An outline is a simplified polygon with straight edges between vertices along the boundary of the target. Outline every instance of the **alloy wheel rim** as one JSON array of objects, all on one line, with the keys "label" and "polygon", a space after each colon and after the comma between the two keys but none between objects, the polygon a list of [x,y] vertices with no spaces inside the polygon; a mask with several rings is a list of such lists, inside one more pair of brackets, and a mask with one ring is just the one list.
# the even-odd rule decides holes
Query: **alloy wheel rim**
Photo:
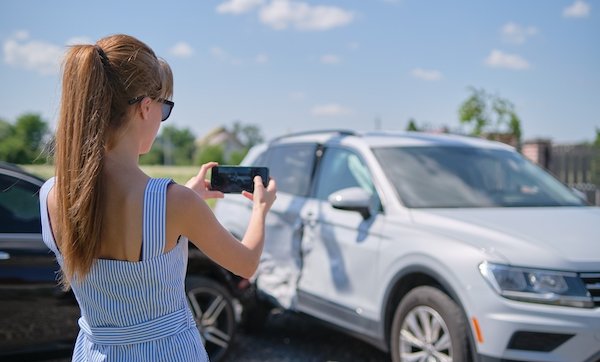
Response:
[{"label": "alloy wheel rim", "polygon": [[230,321],[234,317],[227,305],[227,300],[221,295],[209,289],[201,288],[196,288],[187,292],[188,299],[193,312],[195,321],[204,345],[208,353],[211,354],[211,359],[217,359],[220,354],[227,350],[231,340],[231,336],[233,332]]},{"label": "alloy wheel rim", "polygon": [[449,330],[445,322],[438,312],[427,306],[419,306],[412,309],[406,316],[403,322],[400,335],[400,343],[399,345],[401,360],[409,362],[452,362],[452,348]]}]

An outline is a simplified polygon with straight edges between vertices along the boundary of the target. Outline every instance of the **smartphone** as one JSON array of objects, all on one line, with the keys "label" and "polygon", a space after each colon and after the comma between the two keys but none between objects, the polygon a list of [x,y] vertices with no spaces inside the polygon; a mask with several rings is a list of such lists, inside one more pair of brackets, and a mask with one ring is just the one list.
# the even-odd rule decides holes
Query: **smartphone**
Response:
[{"label": "smartphone", "polygon": [[254,182],[253,180],[256,175],[261,176],[264,186],[266,187],[269,181],[269,169],[266,167],[231,166],[216,166],[211,169],[211,189],[225,193],[240,193],[245,190],[252,193],[254,190]]}]

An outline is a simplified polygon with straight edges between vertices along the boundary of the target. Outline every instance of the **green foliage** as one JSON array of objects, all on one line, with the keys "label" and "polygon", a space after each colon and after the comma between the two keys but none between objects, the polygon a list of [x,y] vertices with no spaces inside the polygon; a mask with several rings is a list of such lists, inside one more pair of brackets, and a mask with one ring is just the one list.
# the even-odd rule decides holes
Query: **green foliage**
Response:
[{"label": "green foliage", "polygon": [[[173,125],[165,126],[155,141],[150,151],[140,157],[140,165],[196,165],[211,161],[216,161],[220,163],[239,164],[251,146],[264,141],[259,126],[250,124],[244,125],[237,121],[233,126],[232,132],[241,139],[244,148],[238,151],[234,151],[225,159],[223,146],[206,146],[198,150],[196,144],[196,136],[187,128],[180,129]],[[27,113],[18,117],[14,125],[0,118],[0,161],[21,164],[42,164],[47,162],[45,151],[52,138],[48,131],[48,125],[37,113]]]},{"label": "green foliage", "polygon": [[406,129],[408,131],[419,131],[418,126],[417,128],[416,121],[412,118],[408,120],[410,121],[409,122]]},{"label": "green foliage", "polygon": [[45,141],[48,135],[48,127],[39,114],[27,113],[18,117],[16,123],[12,125],[6,121],[0,119],[0,160],[12,163],[25,164],[38,164],[47,162],[44,152]]},{"label": "green foliage", "polygon": [[592,145],[595,153],[591,161],[591,180],[595,185],[600,186],[600,129],[596,128],[596,137]]},{"label": "green foliage", "polygon": [[471,135],[480,136],[486,133],[508,133],[512,135],[516,138],[518,143],[520,143],[521,133],[521,121],[515,111],[514,106],[509,100],[496,95],[488,94],[484,89],[477,89],[470,87],[471,95],[461,105],[459,109],[459,119],[462,124],[468,124],[472,126]]},{"label": "green foliage", "polygon": [[13,126],[8,122],[0,118],[0,140],[4,140],[11,136],[13,133]]},{"label": "green foliage", "polygon": [[188,128],[178,129],[174,126],[167,126],[162,130],[161,139],[165,156],[165,164],[172,165],[191,165],[195,151],[195,137]]},{"label": "green foliage", "polygon": [[163,127],[160,135],[157,137],[150,151],[146,154],[140,157],[140,163],[144,165],[160,164],[171,165],[192,165],[193,161],[193,157],[196,151],[195,141],[195,137],[191,131],[187,128],[180,129],[172,125]]},{"label": "green foliage", "polygon": [[251,147],[264,141],[264,138],[260,129],[257,125],[252,124],[248,124],[244,125],[239,122],[234,122],[232,132],[247,148],[251,148]]},{"label": "green foliage", "polygon": [[140,156],[139,163],[142,165],[164,165],[164,154],[161,137],[159,135],[155,140],[150,151],[146,154]]},{"label": "green foliage", "polygon": [[223,147],[220,145],[207,145],[199,149],[196,155],[194,164],[201,165],[205,163],[214,161],[220,164],[225,164],[224,153]]},{"label": "green foliage", "polygon": [[233,151],[229,156],[227,162],[227,164],[232,165],[239,165],[243,159],[246,155],[249,149],[247,148],[237,151]]},{"label": "green foliage", "polygon": [[468,99],[462,104],[459,110],[459,119],[462,124],[474,124],[471,134],[477,136],[481,135],[482,131],[489,123],[489,117],[487,114],[487,96],[484,90],[478,90],[474,88],[470,88],[472,93]]}]

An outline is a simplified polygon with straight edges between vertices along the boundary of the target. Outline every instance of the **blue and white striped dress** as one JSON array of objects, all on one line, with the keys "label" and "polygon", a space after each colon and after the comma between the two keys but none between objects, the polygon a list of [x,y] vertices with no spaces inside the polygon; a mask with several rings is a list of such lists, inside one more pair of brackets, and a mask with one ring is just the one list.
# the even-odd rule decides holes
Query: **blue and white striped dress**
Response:
[{"label": "blue and white striped dress", "polygon": [[[164,254],[165,240],[166,198],[167,185],[172,181],[168,179],[150,179],[145,190],[143,212],[142,260],[137,262],[103,259],[97,259],[86,277],[82,281],[72,280],[71,286],[81,309],[80,328],[73,355],[73,361],[209,361],[201,340],[200,335],[187,302],[185,291],[185,280],[188,252],[188,239],[180,236],[177,246]],[[47,196],[54,183],[54,178],[50,178],[40,189],[40,198],[43,241],[54,252],[62,268],[63,260],[52,233],[47,210]]]}]

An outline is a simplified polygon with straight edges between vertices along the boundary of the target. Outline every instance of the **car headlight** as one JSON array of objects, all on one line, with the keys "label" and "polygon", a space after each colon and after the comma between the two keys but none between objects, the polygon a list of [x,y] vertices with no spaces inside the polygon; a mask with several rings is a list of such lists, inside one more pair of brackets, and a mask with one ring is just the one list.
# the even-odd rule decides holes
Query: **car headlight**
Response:
[{"label": "car headlight", "polygon": [[531,302],[585,308],[593,308],[594,304],[592,298],[580,277],[575,273],[517,267],[484,262],[479,265],[480,272],[493,288],[503,297],[515,300]]}]

